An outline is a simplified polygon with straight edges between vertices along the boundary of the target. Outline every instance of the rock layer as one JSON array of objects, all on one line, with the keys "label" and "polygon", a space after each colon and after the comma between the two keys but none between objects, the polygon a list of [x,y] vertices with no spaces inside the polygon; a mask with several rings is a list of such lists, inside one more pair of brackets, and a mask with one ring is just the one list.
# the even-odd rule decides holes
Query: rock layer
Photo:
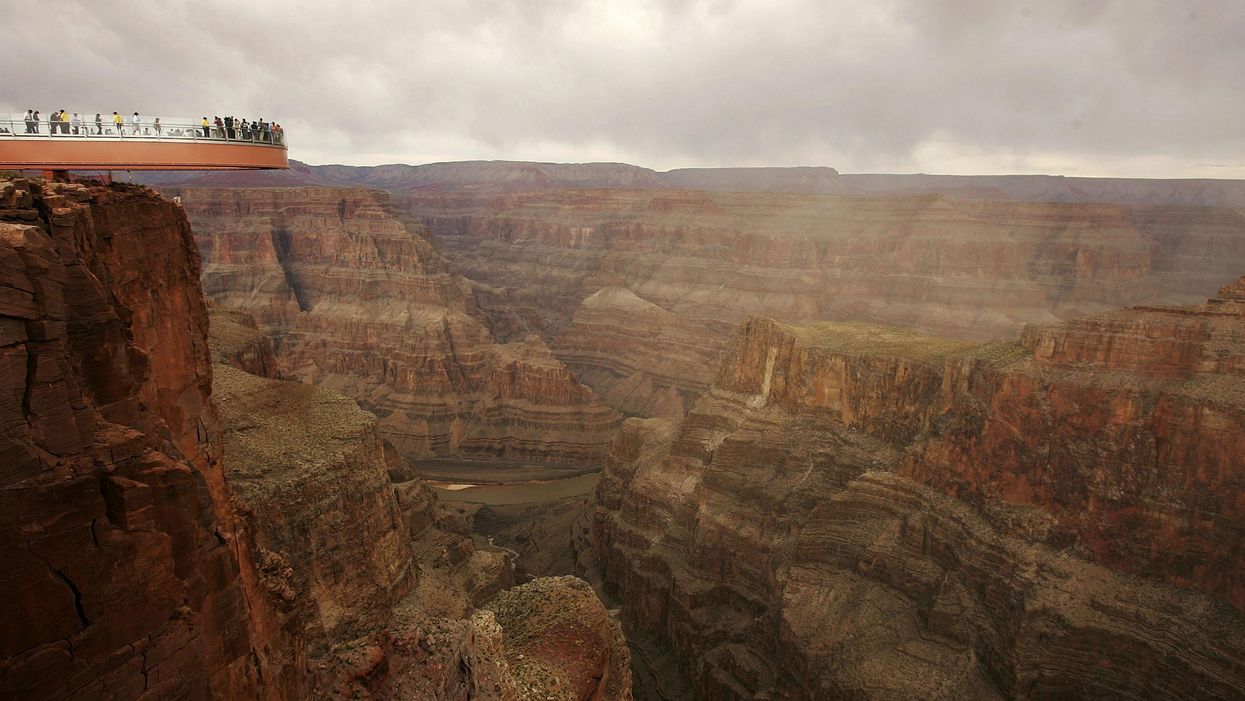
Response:
[{"label": "rock layer", "polygon": [[0,645],[0,695],[12,698],[160,698],[261,695],[280,698],[292,682],[268,665],[266,632],[250,616],[247,600],[257,596],[246,543],[236,537],[229,490],[222,475],[217,419],[211,405],[206,306],[198,286],[199,260],[185,216],[171,203],[140,190],[51,184],[0,180],[0,219],[21,224],[0,223],[0,466],[0,550],[6,563]]},{"label": "rock layer", "polygon": [[[857,320],[899,325],[931,333],[974,339],[1012,337],[1027,323],[1049,324],[1133,304],[1191,304],[1207,297],[1221,281],[1245,267],[1245,217],[1236,209],[1191,206],[1034,202],[924,195],[839,196],[769,192],[726,192],[565,188],[525,191],[458,189],[395,189],[395,200],[433,232],[454,269],[508,303],[507,329],[517,319],[548,340],[555,353],[616,409],[642,416],[670,415],[673,386],[685,402],[707,381],[699,360],[717,355],[740,320],[757,313],[784,321]],[[623,321],[624,309],[610,310],[611,288],[621,288],[667,313]],[[653,343],[653,324],[700,340],[689,358],[686,343]],[[747,179],[750,174],[731,171],[722,177]],[[601,338],[621,339],[606,346]]]},{"label": "rock layer", "polygon": [[321,385],[351,397],[378,416],[382,436],[409,457],[457,455],[579,464],[599,462],[618,421],[617,413],[602,404],[551,355],[536,335],[502,345],[495,342],[486,326],[473,317],[476,295],[465,293],[462,281],[447,273],[442,259],[418,234],[418,225],[405,221],[382,193],[355,189],[299,188],[239,190],[208,189],[180,191],[205,259],[204,287],[216,303],[252,312],[261,330],[273,338],[281,376]]},{"label": "rock layer", "polygon": [[1021,343],[973,344],[862,324],[786,325],[758,318],[743,324],[712,386],[681,422],[628,419],[599,486],[594,535],[606,575],[637,624],[664,635],[680,655],[704,698],[1174,698],[1238,698],[1245,693],[1245,605],[1241,598],[1241,494],[1245,492],[1245,402],[1239,358],[1245,347],[1245,308],[1228,285],[1215,303],[1184,309],[1133,309],[1024,333]]},{"label": "rock layer", "polygon": [[[236,698],[295,699],[333,695],[458,699],[544,699],[564,688],[553,680],[521,689],[507,660],[511,644],[539,659],[543,651],[563,649],[582,630],[610,631],[607,612],[581,582],[546,582],[528,605],[558,608],[564,618],[523,622],[521,641],[504,637],[519,623],[473,607],[509,583],[510,565],[502,553],[476,550],[470,538],[444,529],[434,496],[403,459],[380,442],[374,417],[326,389],[268,379],[209,362],[208,309],[198,284],[199,262],[187,220],[175,205],[141,189],[2,181],[0,187],[0,550],[7,564],[0,618],[0,694],[6,698]],[[603,660],[626,660],[618,639],[606,637],[584,658],[560,658],[563,679],[610,701],[630,700],[629,679],[617,675],[607,689]],[[218,312],[212,348],[226,361],[265,366],[266,352],[243,315]],[[210,399],[214,374],[222,418]]]},{"label": "rock layer", "polygon": [[552,350],[582,382],[591,386],[604,402],[627,414],[643,416],[681,416],[710,382],[724,350],[720,336],[704,325],[676,315],[638,297],[625,288],[606,287],[588,297],[576,311],[569,328],[555,340]]}]

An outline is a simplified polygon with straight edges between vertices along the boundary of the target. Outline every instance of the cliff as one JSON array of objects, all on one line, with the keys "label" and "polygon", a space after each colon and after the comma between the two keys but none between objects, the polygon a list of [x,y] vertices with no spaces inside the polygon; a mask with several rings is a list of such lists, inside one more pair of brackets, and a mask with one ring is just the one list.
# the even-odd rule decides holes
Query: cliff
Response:
[{"label": "cliff", "polygon": [[253,317],[249,312],[212,305],[209,309],[210,330],[209,345],[214,362],[231,366],[253,375],[275,379],[279,377],[274,347],[271,339],[260,331]]},{"label": "cliff", "polygon": [[[612,701],[630,699],[625,645],[603,606],[579,580],[538,580],[534,590],[509,596],[541,620],[519,619],[475,608],[510,583],[511,565],[502,552],[477,550],[470,537],[447,530],[433,494],[379,438],[375,419],[350,400],[321,388],[260,377],[223,364],[213,367],[209,354],[245,366],[267,367],[272,357],[247,314],[216,309],[209,342],[209,312],[199,285],[199,260],[185,216],[174,204],[138,187],[97,187],[5,180],[0,182],[0,548],[6,559],[0,633],[0,694],[7,698],[302,698],[332,695],[430,698],[545,699],[567,688]],[[515,654],[532,668],[559,672],[549,679],[509,665]]]},{"label": "cliff", "polygon": [[[424,224],[444,250],[452,268],[491,293],[485,301],[502,297],[510,313],[498,323],[509,329],[518,323],[547,339],[556,354],[612,406],[632,415],[669,415],[672,385],[685,401],[706,382],[705,370],[686,362],[684,343],[642,345],[653,337],[651,318],[629,322],[592,296],[619,287],[669,313],[659,324],[698,341],[696,359],[716,355],[740,321],[756,313],[795,324],[823,319],[890,324],[941,335],[979,340],[1013,337],[1027,324],[1048,324],[1136,304],[1194,304],[1245,266],[1245,219],[1236,209],[1166,205],[1129,205],[946,198],[939,195],[853,195],[567,188],[523,191],[445,189],[395,189],[395,201]],[[750,175],[732,171],[692,174],[702,186]],[[598,344],[590,334],[601,330],[621,343]]]},{"label": "cliff", "polygon": [[576,310],[569,326],[554,342],[552,350],[582,382],[592,387],[602,401],[627,414],[643,416],[681,416],[711,381],[725,347],[720,336],[704,325],[679,316],[640,298],[625,288],[607,286],[589,296]]},{"label": "cliff", "polygon": [[673,646],[704,698],[1172,698],[1238,698],[1245,693],[1245,609],[1241,586],[1241,494],[1245,492],[1245,393],[1241,392],[1245,309],[1228,285],[1212,303],[1195,307],[1131,309],[1025,332],[1020,343],[996,342],[980,345],[863,324],[787,325],[759,318],[742,324],[714,382],[681,422],[629,419],[612,451],[598,491],[594,535],[606,576],[637,625],[660,634]]},{"label": "cliff", "polygon": [[326,387],[356,400],[379,417],[380,435],[408,457],[456,455],[578,464],[599,462],[620,419],[555,360],[538,337],[525,336],[501,346],[476,317],[475,296],[461,279],[448,273],[440,256],[419,234],[419,227],[392,208],[385,193],[355,189],[297,188],[240,190],[194,189],[179,191],[204,256],[203,287],[216,304],[250,312],[273,344],[280,376]]},{"label": "cliff", "polygon": [[256,377],[231,367],[215,367],[214,396],[221,414],[226,471],[241,521],[256,541],[262,591],[282,635],[269,650],[303,686],[295,697],[477,699],[631,699],[627,649],[619,629],[586,583],[574,578],[541,579],[511,591],[513,565],[502,551],[477,549],[470,536],[450,530],[431,491],[379,438],[375,418],[348,399],[320,387]]},{"label": "cliff", "polygon": [[247,602],[258,596],[245,539],[239,538],[222,469],[218,420],[209,399],[211,375],[207,341],[208,314],[198,285],[199,259],[185,216],[171,203],[138,189],[82,187],[16,180],[0,182],[0,427],[0,548],[6,562],[0,645],[0,691],[11,698],[157,698],[262,695],[280,699],[290,681],[268,667],[265,632],[253,626]]}]

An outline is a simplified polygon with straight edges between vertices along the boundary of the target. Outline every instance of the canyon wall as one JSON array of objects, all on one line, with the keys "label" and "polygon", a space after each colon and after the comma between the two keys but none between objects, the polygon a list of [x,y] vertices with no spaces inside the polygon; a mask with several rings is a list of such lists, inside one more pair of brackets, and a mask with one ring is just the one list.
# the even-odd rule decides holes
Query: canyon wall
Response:
[{"label": "canyon wall", "polygon": [[480,320],[471,284],[449,273],[438,253],[419,234],[420,228],[391,206],[385,193],[358,189],[293,188],[289,189],[190,189],[178,191],[204,256],[204,289],[215,303],[253,313],[260,330],[273,340],[279,375],[318,385],[353,398],[378,416],[381,435],[409,457],[458,456],[585,465],[599,463],[620,417],[600,402],[551,354],[539,336],[527,334],[500,345]]},{"label": "canyon wall", "polygon": [[[469,535],[448,531],[434,496],[409,463],[382,442],[374,416],[326,389],[249,374],[238,367],[267,372],[275,362],[270,345],[246,313],[217,308],[210,316],[199,282],[200,262],[188,222],[180,208],[145,189],[2,180],[0,184],[0,502],[0,550],[6,558],[0,632],[0,695],[6,698],[285,699],[331,697],[629,700],[628,654],[618,625],[581,580],[539,580],[487,610],[476,607],[508,585],[513,567],[501,551],[476,549]],[[209,348],[230,365],[212,365]]]},{"label": "canyon wall", "polygon": [[222,469],[218,422],[211,403],[206,308],[198,285],[199,259],[186,219],[173,204],[141,191],[0,180],[0,223],[0,241],[0,425],[4,430],[0,449],[0,535],[5,563],[0,641],[0,695],[12,698],[135,698],[282,697],[292,683],[268,666],[263,631],[253,630],[247,600],[258,596],[245,540],[239,538]]},{"label": "canyon wall", "polygon": [[[905,326],[930,333],[981,340],[1013,337],[1026,323],[1048,324],[1133,304],[1194,304],[1245,266],[1245,184],[1239,181],[1102,179],[1022,176],[841,175],[831,167],[682,169],[662,173],[624,164],[557,164],[507,161],[361,167],[295,165],[297,182],[385,188],[407,214],[423,223],[458,274],[466,310],[503,342],[539,336],[605,403],[629,415],[670,415],[676,393],[684,406],[706,386],[708,370],[688,371],[683,344],[666,345],[649,318],[630,325],[614,294],[588,301],[600,290],[617,286],[675,316],[659,322],[700,338],[697,355],[716,359],[739,321],[755,313],[786,321],[857,320]],[[585,329],[624,339],[624,344],[601,348]],[[216,183],[227,176],[175,176]],[[248,303],[262,304],[262,288]],[[440,451],[447,440],[428,439]]]},{"label": "canyon wall", "polygon": [[970,199],[990,198],[1040,202],[1076,202],[1245,208],[1245,181],[1214,179],[1144,179],[1079,177],[1040,175],[843,174],[828,166],[683,168],[662,172],[622,163],[589,163],[569,164],[511,161],[464,161],[416,165],[394,164],[375,166],[310,165],[291,159],[289,171],[143,173],[143,183],[166,186],[189,184],[240,187],[315,185],[327,186],[364,185],[397,192],[407,190],[511,190],[609,188],[699,190],[726,192],[778,192],[812,194],[941,194]]},{"label": "canyon wall", "polygon": [[261,587],[272,625],[283,633],[271,644],[270,659],[281,659],[302,686],[296,697],[478,699],[630,699],[629,657],[619,628],[584,581],[572,578],[536,580],[525,589],[505,591],[486,610],[475,607],[512,585],[513,567],[508,555],[496,549],[477,550],[471,536],[447,530],[433,493],[379,437],[375,418],[349,399],[320,387],[259,377],[223,364],[215,367],[214,398],[221,416],[226,472],[240,521],[255,540]]},{"label": "canyon wall", "polygon": [[1245,575],[1241,564],[1245,450],[1245,302],[1236,283],[1207,305],[1132,309],[1026,331],[1019,342],[970,343],[859,323],[784,324],[757,318],[742,324],[712,385],[681,421],[628,419],[597,491],[594,535],[605,576],[637,624],[661,635],[675,648],[704,699],[1239,698],[1245,693]]},{"label": "canyon wall", "polygon": [[[834,196],[784,193],[560,188],[538,191],[397,189],[395,199],[435,235],[452,267],[499,299],[530,329],[548,339],[556,355],[613,407],[634,416],[670,415],[673,387],[685,404],[707,385],[709,370],[737,324],[752,313],[787,321],[858,320],[897,325],[948,336],[978,339],[1013,337],[1027,323],[1047,324],[1134,304],[1189,304],[1204,298],[1245,265],[1245,215],[1235,209],[1165,205],[1074,204],[922,195]],[[620,288],[666,314],[625,304],[612,288]],[[671,343],[658,326],[696,344]]]}]

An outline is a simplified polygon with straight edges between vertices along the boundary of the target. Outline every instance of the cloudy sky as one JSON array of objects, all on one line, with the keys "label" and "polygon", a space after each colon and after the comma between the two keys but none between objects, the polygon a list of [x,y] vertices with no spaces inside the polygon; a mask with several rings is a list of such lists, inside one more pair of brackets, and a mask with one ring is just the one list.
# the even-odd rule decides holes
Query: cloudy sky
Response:
[{"label": "cloudy sky", "polygon": [[741,165],[831,165],[845,172],[1056,173],[1075,175],[1245,178],[1245,0],[994,1],[988,0],[691,0],[592,2],[518,0],[376,1],[267,0],[18,2],[4,2],[0,41],[6,58],[0,90],[0,112],[35,109],[195,116],[223,114],[274,119],[287,127],[292,157],[313,163],[371,164],[475,159],[621,161],[657,168]]}]

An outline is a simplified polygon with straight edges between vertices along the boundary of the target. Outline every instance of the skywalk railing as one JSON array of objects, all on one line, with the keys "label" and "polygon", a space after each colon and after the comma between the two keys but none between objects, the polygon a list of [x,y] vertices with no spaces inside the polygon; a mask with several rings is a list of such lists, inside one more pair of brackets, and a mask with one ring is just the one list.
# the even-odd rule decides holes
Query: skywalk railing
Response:
[{"label": "skywalk railing", "polygon": [[286,148],[286,140],[283,129],[274,130],[270,123],[266,130],[248,122],[245,128],[239,123],[230,128],[210,123],[206,126],[193,120],[140,117],[137,125],[129,117],[118,125],[109,116],[98,121],[83,119],[76,123],[72,121],[55,121],[43,116],[36,122],[29,122],[20,115],[9,114],[7,119],[0,116],[0,139],[17,138],[37,138],[83,140],[117,140],[134,139],[154,141],[241,143]]}]

